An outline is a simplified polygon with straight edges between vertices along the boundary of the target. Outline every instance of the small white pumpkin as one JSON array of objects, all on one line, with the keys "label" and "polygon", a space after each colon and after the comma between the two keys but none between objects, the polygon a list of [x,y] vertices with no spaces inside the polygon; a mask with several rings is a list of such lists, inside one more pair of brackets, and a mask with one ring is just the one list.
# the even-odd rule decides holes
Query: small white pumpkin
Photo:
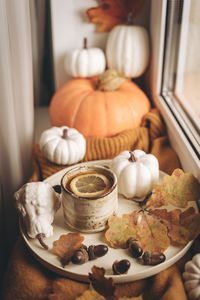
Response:
[{"label": "small white pumpkin", "polygon": [[82,78],[90,77],[102,74],[104,71],[106,66],[106,62],[105,55],[102,49],[98,48],[87,48],[87,40],[88,39],[84,38],[84,45],[83,49],[77,49],[73,50],[67,54],[64,62],[64,66],[67,73],[68,74],[73,77],[84,77]]},{"label": "small white pumpkin", "polygon": [[49,237],[53,235],[53,227],[52,225],[56,211],[60,208],[60,197],[48,183],[40,182],[31,182],[23,185],[19,190],[15,192],[14,197],[17,210],[22,219],[26,232],[30,238],[38,238],[42,246],[47,249],[47,247],[42,240],[43,237]]},{"label": "small white pumpkin", "polygon": [[159,177],[159,164],[157,159],[154,155],[150,154],[146,154],[143,150],[134,150],[133,152],[129,151],[123,151],[116,157],[112,160],[110,168],[114,171],[117,176],[118,182],[118,189],[119,193],[123,195],[127,198],[135,198],[139,201],[143,201],[142,197],[146,196],[150,192],[151,192],[155,185],[158,181]]},{"label": "small white pumpkin", "polygon": [[86,141],[83,135],[74,128],[70,128],[66,126],[60,127],[53,127],[49,129],[44,131],[41,135],[39,143],[42,154],[50,161],[57,164],[61,165],[66,165],[66,164],[70,165],[78,162],[83,159],[86,151]]},{"label": "small white pumpkin", "polygon": [[200,299],[200,255],[199,253],[194,256],[193,256],[192,260],[188,261],[185,265],[185,272],[183,273],[184,283],[185,288],[188,294],[190,299],[193,300]]},{"label": "small white pumpkin", "polygon": [[128,25],[119,25],[114,27],[109,33],[106,45],[106,55],[108,68],[116,70],[127,77],[136,78],[142,75],[145,71],[147,67],[149,60],[149,52],[150,54],[149,45],[149,39],[147,31],[144,27],[140,26],[132,25],[132,22],[128,22]]}]

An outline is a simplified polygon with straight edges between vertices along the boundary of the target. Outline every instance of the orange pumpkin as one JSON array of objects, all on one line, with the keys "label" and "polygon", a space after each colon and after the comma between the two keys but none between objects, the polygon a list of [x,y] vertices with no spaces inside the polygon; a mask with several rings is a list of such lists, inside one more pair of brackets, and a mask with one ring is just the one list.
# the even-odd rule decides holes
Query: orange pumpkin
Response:
[{"label": "orange pumpkin", "polygon": [[104,89],[104,84],[112,82],[105,78],[104,77],[100,85],[97,77],[93,78],[79,78],[73,79],[64,84],[54,95],[51,101],[49,109],[50,119],[53,126],[62,126],[64,125],[75,128],[86,137],[111,137],[125,130],[140,126],[142,118],[150,110],[150,101],[142,90],[133,82],[127,79],[123,79],[119,86],[116,90],[108,91],[96,89],[98,85],[101,89]]}]

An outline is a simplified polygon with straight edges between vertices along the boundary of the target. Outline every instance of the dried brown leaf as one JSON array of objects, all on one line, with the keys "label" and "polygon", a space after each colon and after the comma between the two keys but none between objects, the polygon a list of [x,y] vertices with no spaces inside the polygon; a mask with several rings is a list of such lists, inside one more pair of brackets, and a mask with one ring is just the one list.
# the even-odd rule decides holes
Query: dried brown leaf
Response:
[{"label": "dried brown leaf", "polygon": [[116,288],[113,282],[112,278],[105,278],[105,270],[104,268],[100,268],[96,266],[93,266],[92,269],[92,273],[89,273],[89,277],[90,281],[91,282],[93,287],[96,291],[107,299],[117,299],[114,294],[116,289]]},{"label": "dried brown leaf", "polygon": [[168,235],[170,239],[172,244],[179,245],[184,245],[188,243],[190,241],[196,238],[200,233],[200,215],[199,213],[195,213],[195,209],[192,207],[190,207],[184,211],[179,210],[181,209],[176,209],[169,211],[166,210],[168,209],[161,209],[149,210],[149,213],[160,220],[161,222],[167,226],[168,231]]},{"label": "dried brown leaf", "polygon": [[134,18],[138,13],[141,9],[144,3],[144,0],[102,0],[102,2],[100,6],[88,9],[87,12],[86,11],[89,21],[89,22],[93,23],[98,24],[97,32],[103,32],[110,31],[113,27],[117,25],[124,24],[127,22],[128,14],[131,12]]},{"label": "dried brown leaf", "polygon": [[69,234],[65,234],[61,235],[59,239],[53,242],[53,250],[55,254],[59,257],[63,266],[64,266],[69,263],[70,260],[75,250],[77,249],[81,246],[84,239],[84,237],[79,233],[67,233]]},{"label": "dried brown leaf", "polygon": [[136,236],[136,233],[135,228],[132,227],[126,215],[125,215],[121,217],[115,216],[113,216],[109,218],[108,223],[109,228],[108,229],[105,233],[105,237],[111,247],[116,248],[126,248],[126,243],[128,239],[128,238]]},{"label": "dried brown leaf", "polygon": [[170,241],[167,234],[167,227],[163,224],[157,219],[143,212],[139,213],[135,211],[129,215],[128,214],[128,218],[134,228],[137,227],[137,239],[142,247],[143,251],[156,252],[162,253],[169,247],[170,243]]},{"label": "dried brown leaf", "polygon": [[180,169],[175,169],[171,176],[165,175],[161,184],[155,187],[155,191],[149,199],[146,205],[149,207],[159,207],[165,205],[171,204],[176,207],[183,208],[187,207],[189,201],[197,201],[200,197],[200,184],[196,178],[194,177],[192,173],[185,173]]}]

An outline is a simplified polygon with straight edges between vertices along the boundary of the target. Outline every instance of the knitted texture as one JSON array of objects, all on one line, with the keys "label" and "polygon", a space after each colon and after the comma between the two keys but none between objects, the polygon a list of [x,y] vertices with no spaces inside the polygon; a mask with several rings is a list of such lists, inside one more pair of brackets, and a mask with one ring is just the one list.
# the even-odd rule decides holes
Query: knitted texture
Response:
[{"label": "knitted texture", "polygon": [[[166,134],[165,125],[158,110],[153,108],[150,112],[145,115],[141,127],[125,131],[113,137],[107,138],[87,138],[86,143],[86,153],[82,162],[104,159],[111,159],[118,155],[121,151],[128,150],[140,149],[146,152],[151,152],[158,158],[160,165],[160,169],[168,173],[172,172],[174,168],[174,165],[179,165],[178,157],[170,147]],[[43,180],[56,172],[61,170],[67,167],[67,165],[57,165],[47,160],[42,154],[38,144],[33,145],[33,158],[34,172],[30,180],[30,181]],[[172,161],[169,165],[165,163],[165,158],[170,155]],[[162,157],[160,155],[162,151]]]}]

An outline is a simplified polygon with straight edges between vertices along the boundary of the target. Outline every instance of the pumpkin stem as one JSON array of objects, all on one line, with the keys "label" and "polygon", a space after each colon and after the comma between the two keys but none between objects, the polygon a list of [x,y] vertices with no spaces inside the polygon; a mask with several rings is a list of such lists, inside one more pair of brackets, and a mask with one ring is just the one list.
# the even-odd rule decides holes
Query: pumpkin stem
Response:
[{"label": "pumpkin stem", "polygon": [[99,80],[97,84],[96,89],[102,91],[112,91],[117,90],[120,86],[126,79],[123,75],[119,74],[116,70],[108,69],[99,77]]},{"label": "pumpkin stem", "polygon": [[83,49],[87,49],[88,47],[87,42],[87,38],[85,37],[83,41]]},{"label": "pumpkin stem", "polygon": [[134,155],[130,150],[129,152],[130,156],[128,160],[131,162],[136,162],[136,159]]},{"label": "pumpkin stem", "polygon": [[127,18],[127,25],[133,25],[134,24],[133,19],[133,13],[131,12],[129,12]]},{"label": "pumpkin stem", "polygon": [[63,131],[62,139],[63,137],[63,139],[67,139],[68,137],[68,129],[66,127]]}]

